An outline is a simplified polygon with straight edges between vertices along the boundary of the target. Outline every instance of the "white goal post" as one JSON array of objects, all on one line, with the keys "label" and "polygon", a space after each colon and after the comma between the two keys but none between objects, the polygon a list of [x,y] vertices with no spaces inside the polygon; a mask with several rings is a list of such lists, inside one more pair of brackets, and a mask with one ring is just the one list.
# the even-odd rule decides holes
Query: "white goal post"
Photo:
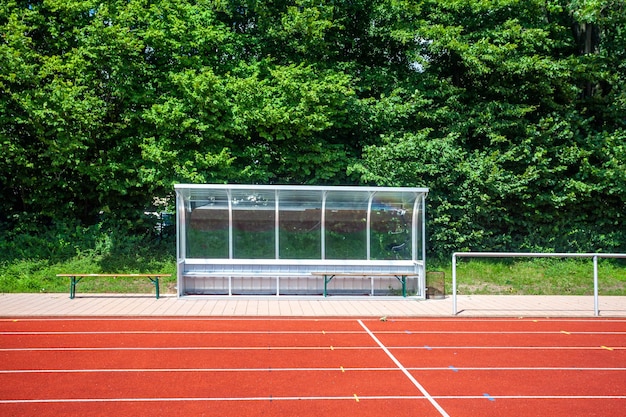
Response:
[{"label": "white goal post", "polygon": [[594,296],[594,315],[599,316],[598,295],[598,258],[626,258],[626,254],[606,253],[534,253],[512,252],[456,252],[452,254],[452,287],[453,315],[458,315],[457,302],[457,287],[456,264],[456,260],[461,257],[490,258],[502,258],[517,257],[538,258],[542,257],[565,258],[593,258],[593,274]]}]

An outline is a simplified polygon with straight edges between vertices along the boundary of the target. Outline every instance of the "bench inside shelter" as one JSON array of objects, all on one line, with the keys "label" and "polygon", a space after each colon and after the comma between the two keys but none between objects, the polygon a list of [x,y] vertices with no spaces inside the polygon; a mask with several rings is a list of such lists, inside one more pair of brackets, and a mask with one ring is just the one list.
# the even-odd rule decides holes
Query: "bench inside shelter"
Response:
[{"label": "bench inside shelter", "polygon": [[182,185],[175,185],[177,197],[177,234],[178,296],[209,295],[320,295],[389,295],[425,297],[424,207],[427,189],[376,187],[267,186],[245,185]]}]

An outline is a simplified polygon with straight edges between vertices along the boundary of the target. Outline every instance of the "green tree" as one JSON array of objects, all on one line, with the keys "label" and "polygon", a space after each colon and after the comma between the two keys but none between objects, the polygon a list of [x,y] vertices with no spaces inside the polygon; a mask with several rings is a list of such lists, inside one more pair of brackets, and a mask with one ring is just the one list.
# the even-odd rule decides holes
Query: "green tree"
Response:
[{"label": "green tree", "polygon": [[0,5],[0,221],[39,226],[71,217],[89,225],[109,216],[128,229],[149,230],[141,215],[157,198],[171,197],[174,182],[217,182],[330,184],[359,183],[429,186],[432,190],[429,202],[431,251],[443,256],[461,249],[616,250],[625,246],[623,207],[625,198],[626,23],[623,1],[613,0],[202,0],[111,0],[43,0],[26,2],[9,0]]},{"label": "green tree", "polygon": [[[623,95],[623,68],[615,45],[624,41],[620,25],[600,25],[598,43],[592,50],[581,48],[575,29],[581,27],[575,4],[562,1],[450,1],[420,1],[413,15],[400,22],[396,36],[414,44],[414,55],[421,71],[416,87],[424,99],[417,102],[415,131],[385,133],[383,144],[367,147],[363,162],[353,166],[368,181],[398,185],[423,185],[431,187],[431,250],[443,256],[453,250],[611,250],[623,248],[625,243],[623,209],[625,197],[623,166],[624,157],[619,154],[624,145]],[[612,7],[614,11],[624,7],[616,2],[586,2],[586,7]],[[614,15],[605,8],[601,15]]]}]

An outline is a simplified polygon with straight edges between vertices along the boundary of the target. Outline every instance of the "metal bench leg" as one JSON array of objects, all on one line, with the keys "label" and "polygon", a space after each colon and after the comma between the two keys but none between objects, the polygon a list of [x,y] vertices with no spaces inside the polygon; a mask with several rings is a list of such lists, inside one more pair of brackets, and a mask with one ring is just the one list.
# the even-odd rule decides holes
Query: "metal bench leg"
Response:
[{"label": "metal bench leg", "polygon": [[324,289],[323,296],[326,297],[327,297],[327,286],[330,281],[334,278],[334,275],[324,275]]},{"label": "metal bench leg", "polygon": [[74,299],[75,289],[75,285],[76,285],[75,281],[75,277],[70,277],[70,299]]},{"label": "metal bench leg", "polygon": [[402,296],[405,297],[406,297],[406,287],[407,277],[406,275],[402,275],[400,276],[396,276],[396,280],[397,279],[401,282],[402,286]]},{"label": "metal bench leg", "polygon": [[151,278],[153,277],[148,277],[149,280],[155,285],[156,295],[156,299],[159,299],[160,295],[159,288],[159,277]]},{"label": "metal bench leg", "polygon": [[406,283],[407,279],[406,276],[403,275],[402,278],[401,283],[402,281],[402,293],[403,297],[406,297]]},{"label": "metal bench leg", "polygon": [[74,299],[76,294],[76,284],[83,278],[78,278],[73,276],[71,277],[70,278],[70,299]]}]

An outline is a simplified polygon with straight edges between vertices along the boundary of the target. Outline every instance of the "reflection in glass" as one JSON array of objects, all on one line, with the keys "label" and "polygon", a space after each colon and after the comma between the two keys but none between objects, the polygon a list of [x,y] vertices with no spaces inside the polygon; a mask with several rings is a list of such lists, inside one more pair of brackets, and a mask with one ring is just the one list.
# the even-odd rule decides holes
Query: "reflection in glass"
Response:
[{"label": "reflection in glass", "polygon": [[270,191],[249,189],[251,190],[231,190],[231,202],[233,221],[233,258],[238,259],[275,259],[275,191]]},{"label": "reflection in glass", "polygon": [[187,216],[186,239],[187,257],[194,258],[228,258],[229,252],[229,217],[228,194],[226,190],[210,190],[205,192],[199,191],[193,192],[187,203],[191,214]]},{"label": "reflection in glass", "polygon": [[424,252],[423,208],[426,193],[418,189],[405,189],[365,187],[232,186],[215,186],[215,189],[205,186],[197,189],[193,188],[178,191],[181,197],[178,210],[183,210],[182,220],[184,256],[189,258],[246,259],[375,260],[421,260]]},{"label": "reflection in glass", "polygon": [[281,190],[279,194],[279,259],[321,259],[321,210],[323,193],[319,191],[311,191],[301,190],[297,191]]}]

